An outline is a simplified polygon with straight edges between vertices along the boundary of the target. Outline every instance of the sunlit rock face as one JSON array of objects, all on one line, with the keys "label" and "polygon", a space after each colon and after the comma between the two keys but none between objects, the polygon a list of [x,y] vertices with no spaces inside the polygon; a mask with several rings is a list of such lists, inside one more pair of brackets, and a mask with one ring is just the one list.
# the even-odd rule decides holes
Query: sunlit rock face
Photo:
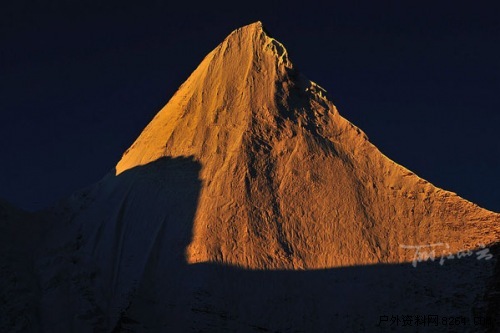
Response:
[{"label": "sunlit rock face", "polygon": [[163,109],[159,112],[117,164],[117,174],[134,167],[152,162],[161,157],[192,156],[201,166],[200,176],[202,183],[193,228],[193,238],[187,252],[187,262],[216,262],[254,269],[309,269],[384,262],[395,263],[410,260],[415,251],[400,248],[401,244],[413,245],[446,242],[450,246],[437,251],[457,251],[493,241],[499,237],[495,224],[499,217],[451,193],[437,188],[386,157],[371,144],[363,132],[340,116],[324,89],[300,75],[292,63],[284,46],[266,33],[261,23],[257,22],[234,31],[206,57]]},{"label": "sunlit rock face", "polygon": [[[16,272],[22,291],[11,288],[10,279],[0,279],[3,303],[0,331],[67,332],[216,332],[228,331],[377,332],[380,316],[423,315],[467,316],[486,307],[487,280],[491,277],[496,259],[477,255],[499,240],[499,216],[429,183],[383,155],[360,130],[340,115],[325,90],[299,73],[283,45],[269,35],[259,22],[235,30],[218,46],[204,60],[124,154],[114,170],[97,183],[78,192],[45,212],[28,218],[13,209],[0,205],[0,225],[5,231],[2,241],[10,254],[1,261],[5,271]],[[37,225],[36,237],[13,224],[20,220]],[[459,250],[471,255],[457,257]]]}]

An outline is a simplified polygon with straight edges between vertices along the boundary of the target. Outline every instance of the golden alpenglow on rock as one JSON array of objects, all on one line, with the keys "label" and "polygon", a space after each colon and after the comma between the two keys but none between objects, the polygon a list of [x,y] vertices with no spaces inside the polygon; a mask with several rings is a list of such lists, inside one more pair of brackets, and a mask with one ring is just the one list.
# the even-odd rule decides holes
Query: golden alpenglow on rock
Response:
[{"label": "golden alpenglow on rock", "polygon": [[499,239],[498,215],[483,209],[451,193],[435,187],[385,156],[370,143],[364,133],[341,116],[322,88],[299,74],[291,62],[284,46],[266,33],[261,23],[257,22],[234,31],[206,57],[168,103],[149,124],[116,166],[117,174],[166,156],[170,158],[192,156],[201,166],[200,177],[202,182],[193,229],[193,238],[187,252],[187,262],[217,262],[252,269],[313,269],[376,263],[398,263],[412,260],[414,251],[401,248],[400,244],[426,244],[447,242],[450,252],[476,247],[480,243],[488,244]]},{"label": "golden alpenglow on rock", "polygon": [[[260,21],[233,31],[221,44],[211,51],[161,111],[151,121],[111,172],[99,181],[33,217],[0,202],[0,232],[2,251],[0,286],[0,332],[378,332],[389,330],[392,319],[405,314],[405,321],[415,323],[415,316],[437,316],[461,325],[457,331],[480,331],[488,326],[484,322],[498,315],[498,248],[500,215],[486,210],[450,192],[438,188],[383,155],[359,129],[341,116],[323,88],[302,76],[293,65],[284,46],[266,33]],[[443,325],[411,326],[406,332],[443,332]],[[42,231],[26,233],[23,228]]]}]

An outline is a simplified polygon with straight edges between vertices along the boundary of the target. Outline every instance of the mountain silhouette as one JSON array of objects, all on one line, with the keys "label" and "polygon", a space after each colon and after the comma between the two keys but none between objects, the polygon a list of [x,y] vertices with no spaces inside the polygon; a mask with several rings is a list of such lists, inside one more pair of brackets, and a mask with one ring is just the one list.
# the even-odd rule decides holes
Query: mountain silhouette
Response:
[{"label": "mountain silhouette", "polygon": [[409,251],[400,251],[399,244],[422,244],[448,242],[452,252],[481,243],[491,243],[499,238],[498,215],[482,209],[450,192],[439,189],[383,155],[368,140],[364,133],[341,116],[328,98],[325,90],[302,76],[291,62],[284,46],[266,33],[261,23],[257,22],[234,31],[206,57],[166,105],[147,126],[116,166],[117,173],[164,157],[191,156],[201,164],[200,177],[203,182],[194,223],[193,240],[188,249],[188,262],[215,262],[256,269],[265,268],[309,269],[384,262],[397,263],[411,258]]},{"label": "mountain silhouette", "polygon": [[[466,318],[462,326],[469,330],[488,329],[494,312],[496,248],[500,235],[500,215],[486,210],[450,192],[438,188],[383,155],[359,129],[341,116],[323,88],[301,75],[291,61],[285,47],[267,33],[259,21],[234,31],[203,60],[164,108],[153,119],[106,177],[46,210],[28,217],[10,208],[1,225],[9,226],[11,235],[25,235],[12,221],[22,220],[41,229],[38,238],[33,238],[29,246],[15,246],[8,235],[3,240],[13,254],[2,261],[3,271],[14,277],[2,279],[2,298],[7,299],[1,324],[6,331],[91,332],[277,332],[382,331],[396,329],[393,317],[409,331],[443,331],[443,325],[418,327],[416,316],[437,316],[456,323],[454,318]],[[18,269],[16,249],[23,249],[23,270]],[[12,279],[22,282],[21,291],[12,287]],[[23,304],[12,301],[20,293]],[[413,246],[425,246],[417,251]]]}]

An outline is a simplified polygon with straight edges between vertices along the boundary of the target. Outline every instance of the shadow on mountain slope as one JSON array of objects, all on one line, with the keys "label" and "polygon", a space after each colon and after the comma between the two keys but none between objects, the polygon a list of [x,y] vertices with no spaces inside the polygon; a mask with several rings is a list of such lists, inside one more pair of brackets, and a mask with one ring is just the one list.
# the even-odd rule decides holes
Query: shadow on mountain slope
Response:
[{"label": "shadow on mountain slope", "polygon": [[[60,210],[73,212],[66,216],[66,221],[53,228],[35,265],[42,296],[39,302],[41,325],[30,331],[115,332],[256,332],[399,331],[477,331],[484,328],[480,323],[491,310],[486,303],[487,282],[493,271],[496,259],[478,261],[478,248],[472,256],[445,260],[443,266],[437,261],[419,262],[415,268],[411,263],[345,267],[304,271],[278,270],[247,270],[218,263],[187,264],[185,253],[186,246],[190,243],[201,184],[199,176],[201,165],[190,157],[182,158],[165,158],[124,172],[118,176],[109,175],[96,185],[75,195]],[[429,316],[438,316],[438,325],[428,323]],[[425,316],[425,322],[417,322],[417,316]]]},{"label": "shadow on mountain slope", "polygon": [[425,327],[425,331],[442,331],[444,326],[452,325],[458,331],[480,329],[487,315],[486,306],[483,300],[487,278],[485,273],[491,269],[491,264],[469,258],[446,262],[442,267],[437,262],[421,263],[415,268],[409,264],[345,267],[312,271],[254,271],[207,263],[164,268],[160,263],[155,270],[148,269],[148,279],[143,280],[140,287],[134,295],[115,332],[126,331],[185,332],[195,331],[210,332],[234,331],[293,332],[361,331],[373,332],[393,329],[413,331],[424,330],[424,323],[416,324],[417,316],[424,316],[427,324],[428,316],[439,316],[438,324]]},{"label": "shadow on mountain slope", "polygon": [[157,268],[172,273],[174,267],[182,267],[184,260],[184,250],[191,238],[191,231],[200,188],[199,172],[201,167],[190,158],[162,158],[152,163],[128,170],[116,177],[113,171],[95,185],[77,193],[60,205],[53,214],[59,222],[53,225],[36,260],[36,266],[42,292],[40,305],[43,330],[48,332],[57,331],[73,332],[108,331],[117,319],[140,281],[148,278],[148,272],[160,261],[162,266]]}]

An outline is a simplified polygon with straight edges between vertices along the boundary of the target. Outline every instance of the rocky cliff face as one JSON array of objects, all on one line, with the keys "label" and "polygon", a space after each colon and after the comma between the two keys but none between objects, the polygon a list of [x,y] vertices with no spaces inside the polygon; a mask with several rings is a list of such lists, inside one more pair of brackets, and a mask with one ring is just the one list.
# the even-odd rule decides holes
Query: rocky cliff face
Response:
[{"label": "rocky cliff face", "polygon": [[201,166],[200,176],[202,183],[194,224],[192,241],[188,249],[187,262],[215,262],[255,269],[309,269],[384,262],[397,263],[410,259],[411,251],[401,251],[399,245],[449,242],[451,252],[494,241],[500,236],[493,222],[498,222],[499,217],[451,193],[439,189],[388,159],[371,144],[364,133],[339,115],[337,110],[321,87],[301,76],[290,61],[284,46],[267,34],[259,22],[235,31],[207,56],[170,101],[150,123],[117,165],[117,174],[134,167],[152,162],[161,157],[192,156]]},{"label": "rocky cliff face", "polygon": [[[260,22],[235,30],[206,57],[118,162],[116,169],[96,184],[72,196],[43,215],[54,222],[43,242],[36,250],[33,279],[38,287],[36,325],[46,331],[137,331],[178,332],[201,331],[376,331],[380,316],[408,314],[469,316],[474,303],[479,309],[487,278],[492,275],[494,260],[476,260],[475,251],[500,240],[500,216],[436,187],[386,157],[371,144],[365,134],[340,115],[323,88],[302,76],[291,62],[283,45],[268,35]],[[400,245],[434,245],[421,251],[435,251],[436,261],[420,262],[414,269],[415,250]],[[468,257],[439,264],[439,257],[463,250],[470,250]]]}]

